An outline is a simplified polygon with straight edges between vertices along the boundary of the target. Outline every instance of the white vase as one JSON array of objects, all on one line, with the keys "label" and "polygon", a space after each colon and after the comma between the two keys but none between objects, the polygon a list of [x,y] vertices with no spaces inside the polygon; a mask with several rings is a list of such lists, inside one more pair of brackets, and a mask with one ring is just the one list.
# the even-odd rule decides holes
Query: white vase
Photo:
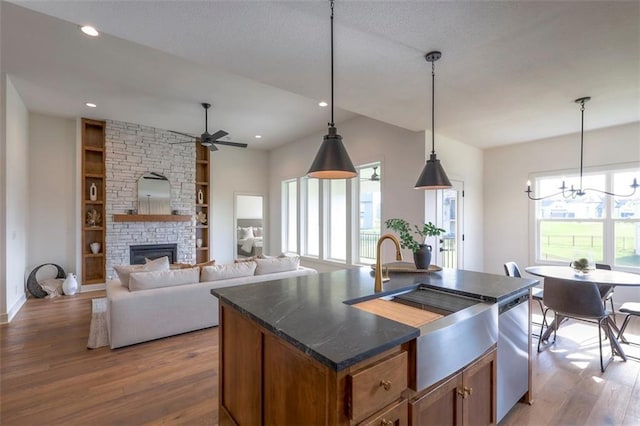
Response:
[{"label": "white vase", "polygon": [[100,247],[101,247],[100,243],[96,242],[94,242],[90,244],[91,253],[96,254],[100,252]]},{"label": "white vase", "polygon": [[90,187],[90,191],[89,196],[90,194],[90,201],[96,201],[97,199],[97,188],[95,184],[96,183],[92,183]]},{"label": "white vase", "polygon": [[76,276],[72,273],[67,273],[66,279],[64,281],[62,285],[62,289],[64,294],[67,295],[73,295],[77,293],[78,291],[78,283],[76,279]]},{"label": "white vase", "polygon": [[200,189],[199,188],[197,196],[197,200],[198,204],[202,204],[204,203],[204,199],[202,190]]},{"label": "white vase", "polygon": [[203,240],[199,238],[196,240],[196,244],[197,248],[201,248],[203,243]]}]

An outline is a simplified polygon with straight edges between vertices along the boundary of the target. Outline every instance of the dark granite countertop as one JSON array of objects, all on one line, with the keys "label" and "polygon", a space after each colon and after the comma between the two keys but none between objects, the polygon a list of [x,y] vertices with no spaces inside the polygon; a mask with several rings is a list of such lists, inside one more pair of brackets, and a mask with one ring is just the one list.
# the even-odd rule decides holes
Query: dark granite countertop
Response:
[{"label": "dark granite countertop", "polygon": [[348,305],[369,299],[413,288],[421,283],[465,295],[477,297],[488,302],[500,302],[521,291],[537,284],[537,280],[523,279],[469,271],[446,269],[430,274],[406,273],[392,273],[390,281],[384,283],[382,293],[374,293],[374,278],[370,268],[360,268],[210,290],[212,294],[235,308],[243,314],[324,364],[338,371],[419,336],[420,331],[416,328],[366,312]]}]

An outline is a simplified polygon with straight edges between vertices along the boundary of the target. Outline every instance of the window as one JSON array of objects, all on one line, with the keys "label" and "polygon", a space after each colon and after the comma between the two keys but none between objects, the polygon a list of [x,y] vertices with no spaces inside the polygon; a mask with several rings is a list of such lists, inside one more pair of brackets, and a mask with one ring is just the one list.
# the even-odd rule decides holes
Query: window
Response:
[{"label": "window", "polygon": [[[616,267],[640,268],[640,193],[636,193],[633,197],[614,197],[586,189],[586,195],[566,199],[559,195],[536,202],[536,261],[566,264],[577,257],[592,257],[595,262],[611,264]],[[629,185],[638,174],[638,170],[617,170],[583,175],[582,187],[612,191],[620,194],[631,193]],[[563,180],[568,187],[580,188],[579,176],[565,178],[558,176],[546,176],[536,178],[536,186],[541,194],[557,192]]]},{"label": "window", "polygon": [[359,204],[358,235],[359,235],[357,247],[359,263],[369,264],[375,262],[375,255],[376,245],[381,233],[381,190],[380,163],[376,163],[358,168],[359,180],[358,190]]},{"label": "window", "polygon": [[380,173],[381,164],[379,162],[358,167],[359,177],[347,180],[320,180],[306,177],[282,182],[283,205],[282,234],[283,250],[289,252],[297,252],[304,256],[329,261],[350,264],[370,264],[375,262],[375,247],[380,234],[381,218],[381,196]]},{"label": "window", "polygon": [[282,211],[282,231],[283,229],[282,247],[284,252],[298,252],[298,247],[297,243],[298,237],[298,217],[297,208],[298,204],[297,199],[297,180],[289,180],[282,183],[282,198],[283,202]]},{"label": "window", "polygon": [[343,179],[337,180],[329,180],[327,183],[328,188],[327,199],[327,210],[328,249],[327,257],[333,260],[346,261],[347,257],[347,200],[346,195],[347,181]]},{"label": "window", "polygon": [[304,203],[305,218],[307,226],[305,228],[305,236],[303,254],[308,256],[319,257],[320,253],[320,180],[313,178],[304,178],[302,179],[305,190]]}]

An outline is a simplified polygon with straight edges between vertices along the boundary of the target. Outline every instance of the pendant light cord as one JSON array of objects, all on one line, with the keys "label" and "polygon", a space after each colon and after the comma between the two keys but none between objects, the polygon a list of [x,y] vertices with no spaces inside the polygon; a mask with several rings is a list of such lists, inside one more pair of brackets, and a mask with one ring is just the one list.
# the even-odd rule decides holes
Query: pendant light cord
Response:
[{"label": "pendant light cord", "polygon": [[432,62],[432,115],[432,150],[431,154],[435,154],[435,131],[434,133],[435,125],[435,109],[434,105],[435,105],[434,101],[435,97],[435,62]]},{"label": "pendant light cord", "polygon": [[334,118],[334,1],[332,0],[330,1],[331,13],[330,21],[331,25],[331,122],[329,123],[330,127],[335,127]]}]

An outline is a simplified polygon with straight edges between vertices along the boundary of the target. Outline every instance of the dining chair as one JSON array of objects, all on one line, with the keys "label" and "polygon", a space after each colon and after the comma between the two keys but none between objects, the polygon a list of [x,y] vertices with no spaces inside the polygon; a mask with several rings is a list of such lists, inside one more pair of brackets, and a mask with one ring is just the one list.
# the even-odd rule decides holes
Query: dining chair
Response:
[{"label": "dining chair", "polygon": [[617,337],[619,341],[620,340],[625,343],[629,343],[624,337],[624,332],[632,316],[640,317],[640,303],[634,302],[624,302],[619,311],[619,312],[627,314],[624,320]]},{"label": "dining chair", "polygon": [[[616,312],[614,307],[613,298],[614,291],[615,287],[613,286],[604,286],[600,285],[599,290],[606,309],[606,302],[609,301],[611,306],[611,314],[613,317],[614,323],[616,319]],[[596,269],[607,270],[612,270],[611,266],[607,264],[595,263]]]},{"label": "dining chair", "polygon": [[[543,302],[547,309],[554,311],[556,320],[553,332],[553,340],[550,344],[554,344],[556,340],[557,325],[563,317],[598,323],[598,334],[601,372],[604,372],[613,357],[613,342],[614,336],[608,321],[609,312],[603,304],[597,284],[592,283],[546,277],[544,284],[544,295]],[[609,339],[611,350],[611,356],[605,365],[603,356],[602,341],[602,330]],[[538,352],[541,351],[540,339],[538,343]]]},{"label": "dining chair", "polygon": [[[543,316],[543,321],[541,325],[541,331],[540,335],[533,335],[536,337],[540,337],[544,329],[548,324],[545,317],[545,308],[543,302],[544,290],[537,286],[532,288],[532,299],[538,302],[541,312]],[[511,261],[504,263],[504,269],[507,276],[520,278],[522,276],[519,268],[516,262]],[[534,323],[537,325],[539,323]]]}]

